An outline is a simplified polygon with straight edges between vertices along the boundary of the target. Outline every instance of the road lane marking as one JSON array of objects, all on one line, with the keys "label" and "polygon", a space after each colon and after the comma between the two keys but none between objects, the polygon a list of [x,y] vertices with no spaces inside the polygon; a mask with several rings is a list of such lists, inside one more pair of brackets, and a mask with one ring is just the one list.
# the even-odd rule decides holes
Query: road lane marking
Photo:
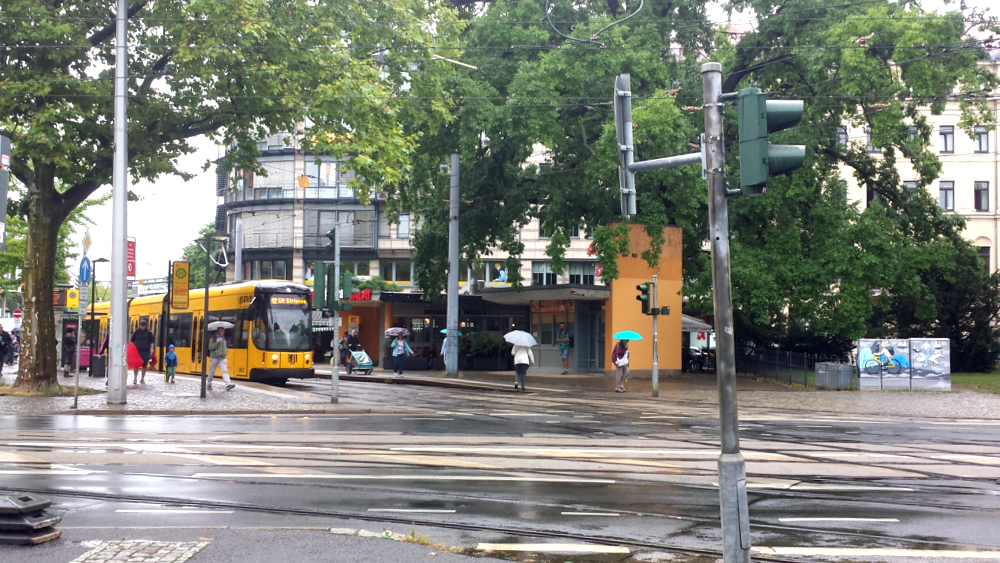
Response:
[{"label": "road lane marking", "polygon": [[929,560],[936,560],[946,558],[973,559],[1000,559],[1000,551],[974,551],[940,550],[901,549],[891,548],[844,548],[822,547],[751,547],[752,551],[773,555],[824,556],[859,557],[917,557]]},{"label": "road lane marking", "polygon": [[272,479],[276,478],[293,479],[367,480],[396,480],[465,481],[484,482],[495,481],[518,482],[563,483],[574,484],[615,484],[616,480],[606,479],[578,478],[568,477],[515,477],[511,476],[427,475],[369,475],[347,474],[290,474],[268,473],[195,473],[192,478],[216,478],[237,479],[241,478],[256,479]]},{"label": "road lane marking", "polygon": [[115,513],[144,513],[167,514],[171,513],[178,514],[232,514],[235,512],[231,510],[190,509],[117,509]]},{"label": "road lane marking", "polygon": [[618,513],[590,512],[571,512],[567,511],[565,512],[561,512],[562,515],[569,516],[600,516],[617,517],[621,515]]},{"label": "road lane marking", "polygon": [[380,508],[369,508],[367,512],[377,512],[400,513],[421,513],[444,514],[453,514],[457,510],[417,509],[402,509]]},{"label": "road lane marking", "polygon": [[893,518],[848,518],[826,517],[809,517],[805,518],[779,518],[779,522],[872,522],[895,523],[899,523],[900,520]]},{"label": "road lane marking", "polygon": [[[0,475],[34,475],[57,476],[67,476],[71,475],[82,476],[98,473],[97,471],[70,469],[24,469],[22,470],[0,470]],[[104,473],[102,470],[100,473]]]},{"label": "road lane marking", "polygon": [[[762,489],[785,490],[801,491],[805,490],[818,491],[864,492],[868,491],[877,492],[883,491],[894,492],[912,492],[914,489],[902,487],[889,487],[850,485],[812,483],[766,482],[747,482],[747,489]],[[718,481],[711,484],[715,487],[719,486]]]},{"label": "road lane marking", "polygon": [[509,552],[518,551],[526,551],[542,553],[593,553],[616,554],[630,554],[629,548],[621,546],[608,546],[584,544],[548,544],[544,543],[540,544],[501,544],[479,543],[476,549],[480,551],[505,551]]},{"label": "road lane marking", "polygon": [[453,421],[453,418],[429,417],[402,417],[401,420],[425,420],[446,421]]}]

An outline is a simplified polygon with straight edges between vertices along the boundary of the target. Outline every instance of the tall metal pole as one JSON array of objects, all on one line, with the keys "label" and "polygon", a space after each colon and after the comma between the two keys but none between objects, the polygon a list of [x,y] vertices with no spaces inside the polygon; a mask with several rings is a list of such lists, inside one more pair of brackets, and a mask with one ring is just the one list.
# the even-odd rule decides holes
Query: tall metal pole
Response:
[{"label": "tall metal pole", "polygon": [[201,385],[200,398],[207,398],[207,348],[209,340],[209,335],[207,330],[207,326],[209,322],[209,305],[210,297],[209,293],[210,283],[210,279],[209,275],[211,268],[211,237],[206,235],[206,252],[203,320],[204,328],[198,338],[201,338]]},{"label": "tall metal pole", "polygon": [[731,295],[730,257],[723,132],[723,107],[721,101],[721,63],[707,63],[702,65],[708,188],[713,284],[715,300],[716,352],[719,394],[721,443],[722,451],[718,462],[724,563],[750,563],[750,542],[745,464],[739,448],[732,302]]},{"label": "tall metal pole", "polygon": [[128,188],[127,165],[128,160],[127,145],[127,67],[128,63],[127,40],[127,0],[117,0],[115,84],[114,136],[113,191],[112,195],[113,209],[112,231],[110,328],[111,336],[111,361],[107,394],[107,404],[112,405],[126,404],[127,360],[127,283],[126,244],[127,234],[127,194]]},{"label": "tall metal pole", "polygon": [[449,265],[447,299],[447,343],[445,359],[446,375],[450,377],[458,377],[458,316],[459,300],[458,291],[460,262],[459,257],[459,203],[460,191],[459,176],[460,156],[457,152],[451,155],[450,176],[449,233]]},{"label": "tall metal pole", "polygon": [[[95,370],[94,365],[94,347],[100,339],[100,330],[95,330],[96,325],[95,321],[96,281],[96,262],[95,260],[91,275],[90,315],[90,330],[91,334],[89,352],[89,376],[94,377]],[[94,334],[96,331],[96,337]]]},{"label": "tall metal pole", "polygon": [[652,370],[652,397],[658,397],[658,380],[659,376],[658,355],[658,303],[657,299],[658,289],[658,275],[652,275],[652,307],[654,312],[653,319],[652,339],[653,343]]},{"label": "tall metal pole", "polygon": [[[341,318],[339,305],[340,277],[340,255],[341,235],[339,215],[334,227],[335,234],[334,265],[334,279],[326,281],[333,286],[334,303],[327,303],[327,307],[336,310],[335,326],[340,327]],[[331,403],[339,403],[339,366],[334,366],[331,371]],[[349,352],[347,359],[348,363],[352,361],[352,358]]]}]

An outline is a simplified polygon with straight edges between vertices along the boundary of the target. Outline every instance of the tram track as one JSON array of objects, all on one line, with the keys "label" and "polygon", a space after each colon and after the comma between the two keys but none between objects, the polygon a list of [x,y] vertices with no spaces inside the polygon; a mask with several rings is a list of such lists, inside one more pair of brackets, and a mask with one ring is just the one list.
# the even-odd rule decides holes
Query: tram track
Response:
[{"label": "tram track", "polygon": [[[489,532],[519,537],[582,542],[605,546],[622,546],[631,548],[663,551],[673,554],[706,557],[717,559],[722,557],[722,550],[688,547],[672,544],[639,540],[630,537],[608,535],[594,536],[571,532],[512,526],[486,526],[447,521],[439,521],[416,518],[323,509],[269,506],[240,502],[216,501],[130,494],[126,495],[119,494],[32,488],[4,488],[13,493],[27,492],[42,495],[101,501],[168,505],[213,510],[237,510],[265,514],[312,517],[322,517],[411,526],[421,526],[470,532]],[[934,549],[945,547],[968,549],[980,549],[989,547],[951,542],[891,536],[854,533],[846,533],[795,526],[782,526],[752,523],[753,528],[845,536],[857,539],[875,539]],[[758,553],[751,553],[751,560],[763,563],[802,563],[810,560],[799,558],[791,558]],[[703,519],[708,522],[717,524],[719,520]]]}]

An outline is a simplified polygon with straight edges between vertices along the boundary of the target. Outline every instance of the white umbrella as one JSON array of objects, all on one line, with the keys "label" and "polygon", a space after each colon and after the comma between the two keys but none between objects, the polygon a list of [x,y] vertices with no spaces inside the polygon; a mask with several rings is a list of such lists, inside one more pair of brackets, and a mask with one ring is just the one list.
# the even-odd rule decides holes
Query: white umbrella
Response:
[{"label": "white umbrella", "polygon": [[226,329],[233,328],[235,324],[225,321],[215,321],[207,324],[207,331],[215,331],[221,328]]},{"label": "white umbrella", "polygon": [[514,345],[532,347],[537,345],[537,342],[531,334],[527,332],[519,330],[515,330],[505,334],[504,337],[505,341]]}]

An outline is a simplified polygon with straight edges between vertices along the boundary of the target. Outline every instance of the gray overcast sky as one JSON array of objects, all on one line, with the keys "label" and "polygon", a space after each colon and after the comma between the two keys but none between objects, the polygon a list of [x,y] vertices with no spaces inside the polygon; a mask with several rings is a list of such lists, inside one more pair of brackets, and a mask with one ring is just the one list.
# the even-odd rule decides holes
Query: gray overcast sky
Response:
[{"label": "gray overcast sky", "polygon": [[[136,239],[136,256],[137,278],[154,278],[167,276],[168,261],[179,259],[183,248],[195,239],[202,226],[214,220],[216,200],[214,171],[201,172],[201,167],[206,160],[218,158],[220,148],[202,137],[194,142],[199,151],[180,160],[180,169],[197,175],[188,183],[176,177],[162,177],[154,183],[142,182],[132,188],[143,200],[130,203],[128,211],[128,235]],[[110,201],[104,205],[91,209],[88,215],[95,224],[90,227],[93,244],[88,254],[91,260],[101,257],[109,258],[111,253],[111,230],[112,208]],[[927,0],[922,4],[926,11],[952,11],[957,9],[958,1],[947,4],[942,0]],[[994,4],[994,0],[965,0],[968,8],[987,8]],[[110,280],[110,268],[103,264],[96,277],[100,281]],[[82,241],[83,231],[73,234],[74,240]],[[68,266],[72,275],[76,275],[78,264]],[[110,188],[105,188],[100,194],[110,193]],[[720,13],[716,18],[724,20],[724,15]],[[734,14],[734,20],[744,19]]]}]

